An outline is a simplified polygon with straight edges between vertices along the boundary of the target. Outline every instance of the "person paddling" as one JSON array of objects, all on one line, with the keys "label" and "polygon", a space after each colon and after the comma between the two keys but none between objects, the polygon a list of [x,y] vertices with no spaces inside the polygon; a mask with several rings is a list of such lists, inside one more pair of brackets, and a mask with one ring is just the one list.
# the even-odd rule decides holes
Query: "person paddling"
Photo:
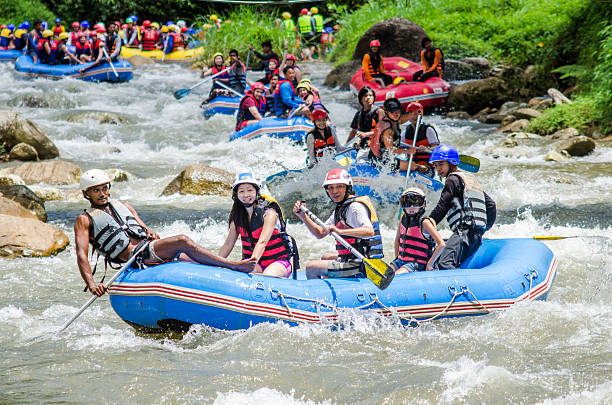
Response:
[{"label": "person paddling", "polygon": [[254,82],[251,89],[250,89],[240,101],[239,106],[235,130],[237,131],[255,122],[262,120],[266,112],[266,99],[264,95],[265,87],[261,82]]},{"label": "person paddling", "polygon": [[291,237],[286,233],[286,224],[279,204],[273,197],[260,194],[261,185],[250,170],[236,175],[232,188],[232,198],[234,202],[229,217],[229,233],[219,252],[220,257],[228,257],[240,236],[242,244],[242,256],[244,260],[250,260],[257,263],[253,272],[269,276],[285,278],[291,275],[293,268],[290,259],[295,258],[294,262],[297,267],[297,254],[295,244]]},{"label": "person paddling", "polygon": [[96,284],[88,257],[89,244],[105,259],[105,263],[125,263],[133,254],[148,242],[148,246],[137,260],[140,266],[148,266],[165,262],[175,259],[197,262],[203,264],[225,267],[240,271],[253,271],[256,262],[251,259],[235,261],[225,259],[201,247],[184,234],[160,239],[158,234],[147,227],[132,206],[124,202],[110,198],[111,180],[103,170],[92,169],[83,173],[80,179],[80,186],[84,198],[89,201],[90,207],[77,217],[74,227],[77,264],[82,277],[91,293],[97,296],[103,295],[107,288],[102,282]]},{"label": "person paddling", "polygon": [[[382,238],[380,234],[378,220],[375,209],[367,196],[355,196],[352,179],[349,173],[341,168],[331,169],[327,174],[323,185],[329,198],[335,205],[334,211],[325,223],[326,227],[319,226],[300,209],[304,202],[298,200],[294,205],[293,212],[306,226],[313,235],[318,239],[325,237],[333,231],[340,235],[353,247],[368,258],[383,258]],[[338,278],[365,277],[365,270],[362,262],[338,241],[336,247],[337,252],[324,254],[320,260],[311,260],[306,267],[306,275],[308,279],[317,278]]]},{"label": "person paddling", "polygon": [[408,147],[408,154],[414,154],[413,161],[413,166],[410,171],[416,170],[424,174],[429,177],[434,177],[435,173],[433,166],[429,164],[429,160],[432,150],[440,144],[437,131],[430,125],[421,121],[418,131],[415,144],[413,145],[415,130],[418,120],[419,115],[423,116],[423,108],[421,104],[417,102],[410,102],[406,108],[407,117],[409,122],[400,141],[400,147]]},{"label": "person paddling", "polygon": [[482,235],[493,226],[496,218],[496,205],[489,195],[483,191],[481,184],[473,174],[459,169],[459,155],[456,149],[449,145],[441,144],[432,151],[429,161],[435,168],[440,177],[446,179],[439,201],[428,217],[437,225],[446,217],[452,233],[434,266],[435,268],[440,270],[458,268],[481,244]]}]

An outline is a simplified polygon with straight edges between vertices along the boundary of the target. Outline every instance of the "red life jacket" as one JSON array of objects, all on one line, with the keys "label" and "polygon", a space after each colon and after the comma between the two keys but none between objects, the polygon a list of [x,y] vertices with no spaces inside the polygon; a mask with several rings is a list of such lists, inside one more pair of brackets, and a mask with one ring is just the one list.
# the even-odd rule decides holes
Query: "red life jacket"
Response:
[{"label": "red life jacket", "polygon": [[65,32],[64,27],[60,25],[60,26],[55,25],[53,28],[53,32],[55,37],[59,37],[59,34],[63,32]]},{"label": "red life jacket", "polygon": [[[340,229],[351,229],[346,222],[346,215],[349,205],[353,203],[360,203],[366,206],[374,231],[374,236],[368,238],[348,237],[343,235],[343,239],[362,254],[369,258],[383,258],[383,252],[382,237],[380,233],[380,227],[376,212],[368,196],[360,196],[346,199],[343,203],[338,204],[334,212],[334,222],[336,227]],[[336,242],[336,249],[341,261],[356,260],[356,257],[343,245],[339,242]]]},{"label": "red life jacket", "polygon": [[382,135],[384,131],[390,128],[392,129],[394,133],[393,135],[394,145],[398,146],[400,142],[401,136],[401,132],[398,121],[397,126],[393,126],[387,117],[385,117],[377,123],[372,140],[370,144],[371,151],[375,157],[381,157],[386,150],[383,142]]},{"label": "red life jacket", "polygon": [[416,262],[422,264],[427,264],[433,250],[434,243],[432,239],[424,236],[421,229],[423,219],[419,220],[414,216],[410,217],[404,213],[402,213],[400,224],[398,259],[408,262]]},{"label": "red life jacket", "polygon": [[251,90],[249,90],[244,97],[240,100],[237,118],[236,131],[241,129],[246,126],[246,122],[250,120],[254,120],[255,118],[248,108],[245,107],[244,104],[247,99],[252,99],[254,102],[257,109],[262,117],[264,117],[266,112],[266,98],[262,96],[259,100],[254,97]]},{"label": "red life jacket", "polygon": [[[427,124],[422,123],[419,129],[416,140],[416,147],[422,146],[427,147],[432,146],[427,137],[427,132],[428,128],[432,128],[437,136],[437,133],[434,128]],[[420,165],[428,166],[429,164],[430,153],[417,151],[413,158],[413,162]],[[414,134],[414,126],[410,123],[406,128],[402,141],[409,146],[413,146]]]},{"label": "red life jacket", "polygon": [[79,36],[79,34],[80,33],[72,31],[70,35],[71,35],[71,44],[76,46],[76,45],[79,41],[78,42]]},{"label": "red life jacket", "polygon": [[317,157],[322,157],[326,150],[329,150],[336,147],[335,142],[331,128],[329,126],[323,129],[324,133],[323,136],[315,126],[312,130],[308,133],[314,135],[314,152]]},{"label": "red life jacket", "polygon": [[183,46],[182,38],[181,35],[175,32],[169,34],[173,37],[173,45],[172,52],[179,50],[178,48]]},{"label": "red life jacket", "polygon": [[250,258],[262,232],[264,221],[264,214],[270,209],[274,209],[278,214],[281,225],[281,230],[275,228],[271,236],[259,261],[260,266],[265,269],[269,265],[278,260],[289,260],[291,256],[291,249],[289,246],[289,240],[285,230],[285,224],[280,207],[277,202],[264,198],[258,202],[254,209],[250,220],[249,229],[245,229],[241,227],[236,227],[241,237],[242,245],[242,253],[243,259]]},{"label": "red life jacket", "polygon": [[144,33],[142,40],[142,44],[143,50],[155,50],[155,46],[157,42],[158,38],[158,36],[156,32],[151,29],[146,29]]},{"label": "red life jacket", "polygon": [[296,94],[295,89],[293,82],[283,79],[284,80],[279,80],[275,91],[274,94],[276,94],[280,95],[280,88],[281,84],[286,82],[289,83],[290,83],[293,93]]},{"label": "red life jacket", "polygon": [[88,40],[84,42],[86,43],[82,44],[79,42],[81,41],[77,42],[75,46],[76,48],[76,54],[77,58],[84,54],[88,55],[91,54],[91,44]]}]

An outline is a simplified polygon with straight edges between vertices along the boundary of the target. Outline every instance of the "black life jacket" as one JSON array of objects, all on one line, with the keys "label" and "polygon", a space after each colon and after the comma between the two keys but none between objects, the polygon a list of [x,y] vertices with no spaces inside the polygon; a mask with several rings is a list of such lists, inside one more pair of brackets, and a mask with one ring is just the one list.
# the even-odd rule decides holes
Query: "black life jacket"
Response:
[{"label": "black life jacket", "polygon": [[308,133],[313,135],[314,139],[314,152],[316,157],[322,157],[326,151],[335,149],[335,141],[333,135],[332,129],[328,126],[323,129],[324,134],[321,134],[317,127],[314,128]]},{"label": "black life jacket", "polygon": [[370,63],[369,65],[370,71],[372,75],[378,74],[382,73],[380,71],[380,64],[382,60],[382,56],[380,55],[380,51],[376,53],[374,53],[370,50],[369,49],[368,53],[370,57]]},{"label": "black life jacket", "polygon": [[[426,135],[428,128],[432,128],[433,131],[438,135],[436,130],[430,125],[425,123],[421,123],[417,136],[416,141],[416,147],[421,146],[429,147],[431,145]],[[420,165],[429,165],[429,159],[431,154],[427,152],[423,152],[417,151],[413,158],[413,162]],[[412,144],[414,137],[414,128],[411,122],[406,128],[402,142],[410,146],[414,146]]]},{"label": "black life jacket", "polygon": [[[373,119],[376,123],[378,120],[378,116],[374,107],[372,107],[368,112],[364,111],[363,108],[357,112],[358,120],[358,127],[357,129],[361,132],[368,132],[372,131],[373,127],[372,123]],[[363,148],[368,145],[368,139],[364,138],[359,142],[359,146]]]},{"label": "black life jacket", "polygon": [[423,53],[424,58],[426,61],[429,69],[434,64],[435,60],[435,56],[436,50],[439,50],[442,56],[439,68],[438,69],[441,74],[444,69],[444,56],[442,51],[438,48],[432,48],[431,52],[425,49],[424,48]]}]

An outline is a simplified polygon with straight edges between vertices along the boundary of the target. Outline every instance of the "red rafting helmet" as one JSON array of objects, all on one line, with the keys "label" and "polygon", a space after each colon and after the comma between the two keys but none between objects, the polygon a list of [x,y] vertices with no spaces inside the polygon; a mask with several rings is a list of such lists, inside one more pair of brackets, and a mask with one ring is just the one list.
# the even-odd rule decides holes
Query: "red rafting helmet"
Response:
[{"label": "red rafting helmet", "polygon": [[306,15],[308,14],[308,10],[305,8],[301,10],[300,15]]},{"label": "red rafting helmet", "polygon": [[320,109],[315,109],[312,113],[312,117],[313,121],[315,120],[327,118],[328,117],[328,113],[324,110]]},{"label": "red rafting helmet", "polygon": [[122,24],[121,27],[121,29],[126,29],[127,28],[127,24]]},{"label": "red rafting helmet", "polygon": [[406,108],[406,112],[418,111],[422,112],[423,111],[423,107],[420,103],[416,102],[410,102]]},{"label": "red rafting helmet", "polygon": [[151,21],[149,20],[145,20],[144,22],[143,20],[142,26],[146,28],[150,27],[151,25]]},{"label": "red rafting helmet", "polygon": [[80,23],[78,22],[73,22],[72,24],[72,28],[80,28]]},{"label": "red rafting helmet", "polygon": [[373,47],[380,47],[380,43],[379,41],[375,39],[370,42],[370,48]]},{"label": "red rafting helmet", "polygon": [[97,28],[97,32],[100,33],[106,32],[106,28],[102,26],[100,26]]},{"label": "red rafting helmet", "polygon": [[263,83],[259,82],[254,82],[251,88],[252,91],[256,90],[260,90],[265,91],[265,87]]},{"label": "red rafting helmet", "polygon": [[295,61],[296,59],[294,55],[292,54],[287,54],[286,59],[287,60],[293,60]]},{"label": "red rafting helmet", "polygon": [[182,26],[181,29],[181,31],[182,33],[187,32],[188,28],[186,26]]},{"label": "red rafting helmet", "polygon": [[0,29],[2,30],[7,28],[7,25],[6,24],[2,24],[1,26],[0,24]]}]

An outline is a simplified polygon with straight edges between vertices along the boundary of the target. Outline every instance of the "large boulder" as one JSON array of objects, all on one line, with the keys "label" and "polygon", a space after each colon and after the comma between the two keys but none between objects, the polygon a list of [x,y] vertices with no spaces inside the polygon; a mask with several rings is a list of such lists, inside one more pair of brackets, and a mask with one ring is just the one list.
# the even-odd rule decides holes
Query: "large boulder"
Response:
[{"label": "large boulder", "polygon": [[394,17],[375,24],[368,29],[362,36],[358,42],[351,59],[361,61],[365,53],[369,51],[369,45],[372,40],[376,39],[381,42],[380,52],[384,56],[400,56],[415,61],[420,61],[421,41],[427,36],[422,27],[412,21],[402,18]]},{"label": "large boulder", "polygon": [[[17,202],[13,200],[2,195],[0,198],[0,214],[8,216],[23,218],[32,218],[38,220],[37,216]],[[0,227],[0,231],[4,224],[0,221],[1,226]]]},{"label": "large boulder", "polygon": [[10,160],[29,161],[38,161],[39,157],[37,152],[35,148],[27,144],[22,142],[17,144],[10,150],[9,157]]},{"label": "large boulder", "polygon": [[526,119],[530,120],[539,116],[542,114],[540,111],[530,108],[519,108],[511,113],[519,119]]},{"label": "large boulder", "polygon": [[64,193],[58,188],[50,186],[34,185],[29,185],[28,188],[34,193],[42,200],[46,202],[47,201],[59,201],[64,199]]},{"label": "large boulder", "polygon": [[60,229],[54,226],[42,222],[34,218],[22,218],[8,215],[0,214],[0,222],[2,225],[0,228],[0,257],[11,258],[25,256],[37,257],[54,255],[61,251],[69,244],[69,240],[66,234]]},{"label": "large boulder", "polygon": [[10,111],[0,111],[0,144],[4,143],[5,149],[9,150],[19,143],[24,143],[33,147],[37,151],[39,159],[52,159],[59,156],[59,151],[53,143],[42,131],[35,123],[22,117],[20,114]]},{"label": "large boulder", "polygon": [[551,139],[557,139],[564,140],[579,136],[580,134],[578,130],[574,128],[570,127],[571,128],[566,128],[559,130],[555,132],[551,135]]},{"label": "large boulder", "polygon": [[24,185],[25,183],[22,178],[18,176],[13,174],[4,174],[0,173],[0,186],[19,185]]},{"label": "large boulder", "polygon": [[71,110],[63,115],[63,117],[66,121],[79,123],[83,123],[87,121],[97,121],[101,124],[114,124],[116,125],[135,122],[132,118],[125,114],[107,111],[85,110]]},{"label": "large boulder", "polygon": [[151,65],[155,64],[155,63],[152,59],[139,55],[134,55],[130,57],[129,56],[128,60],[132,66],[136,66]]},{"label": "large boulder", "polygon": [[447,103],[449,107],[459,110],[466,111],[472,115],[487,107],[499,108],[510,96],[509,88],[505,81],[499,78],[493,77],[464,83],[452,89]]},{"label": "large boulder", "polygon": [[475,69],[469,64],[465,62],[451,59],[445,59],[444,64],[444,79],[449,81],[453,81],[474,79],[479,77]]},{"label": "large boulder", "polygon": [[13,185],[11,186],[0,186],[0,192],[4,197],[13,200],[34,214],[40,221],[46,222],[47,218],[47,214],[44,205],[44,200],[42,199],[27,187],[23,185]]},{"label": "large boulder", "polygon": [[509,124],[500,128],[498,131],[499,132],[509,133],[514,132],[521,132],[525,130],[529,125],[529,120],[525,119],[521,119],[512,122]]},{"label": "large boulder", "polygon": [[349,90],[350,81],[352,77],[355,73],[361,66],[361,61],[355,60],[351,60],[351,61],[343,63],[337,66],[333,69],[330,72],[325,78],[324,85],[334,88],[337,87],[344,91]]},{"label": "large boulder", "polygon": [[584,136],[577,136],[569,139],[561,140],[554,144],[555,149],[557,152],[561,152],[565,151],[571,156],[584,156],[590,153],[594,150],[596,145],[594,140],[588,137]]},{"label": "large boulder", "polygon": [[0,175],[13,174],[21,177],[26,184],[33,184],[42,182],[48,184],[65,185],[78,183],[82,173],[79,167],[71,163],[59,160],[50,162],[32,162],[24,163],[20,165],[0,170]]},{"label": "large boulder", "polygon": [[233,179],[232,174],[223,170],[203,165],[191,165],[184,169],[162,192],[162,195],[168,195],[178,193],[183,195],[187,194],[206,195],[219,195],[226,196],[231,195],[231,186]]}]

